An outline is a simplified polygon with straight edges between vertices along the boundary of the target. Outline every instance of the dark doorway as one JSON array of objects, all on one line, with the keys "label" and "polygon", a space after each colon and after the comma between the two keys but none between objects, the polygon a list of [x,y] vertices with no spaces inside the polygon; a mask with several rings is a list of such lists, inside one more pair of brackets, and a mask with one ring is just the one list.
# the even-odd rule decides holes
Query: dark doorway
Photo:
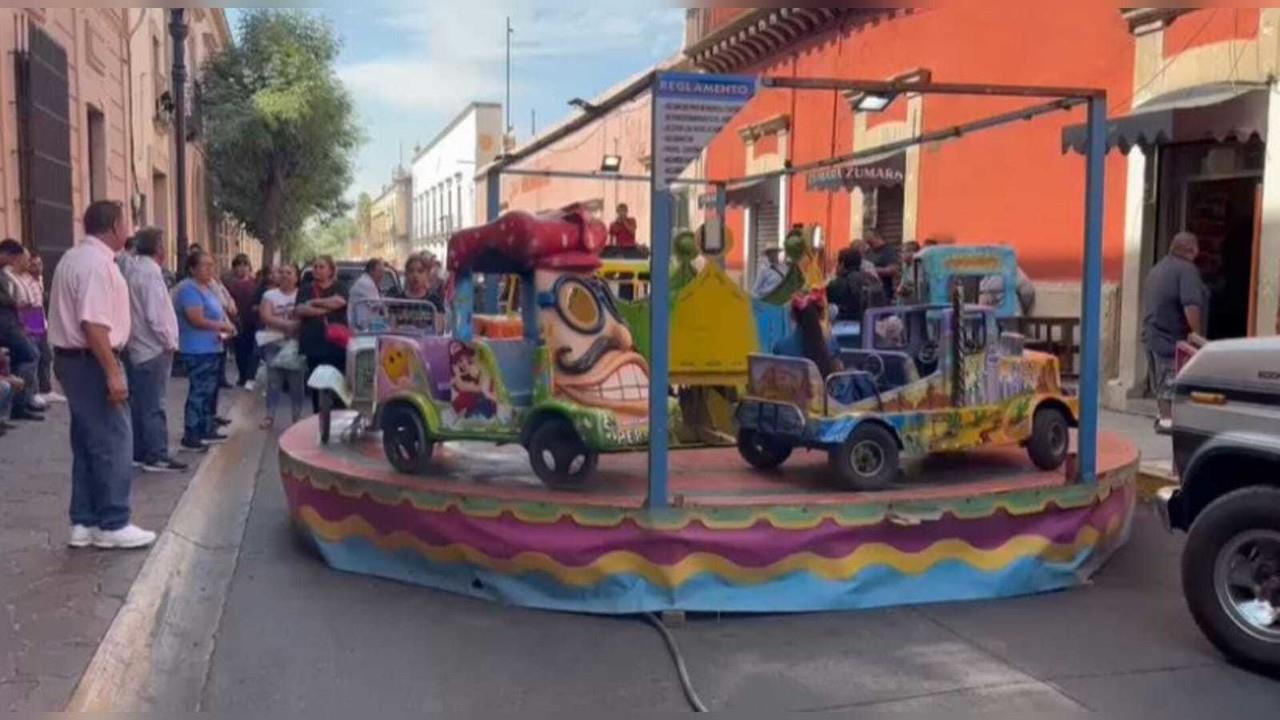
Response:
[{"label": "dark doorway", "polygon": [[1245,337],[1251,334],[1249,323],[1255,283],[1255,215],[1259,183],[1257,177],[1192,180],[1187,183],[1185,227],[1200,239],[1200,255],[1197,262],[1210,293],[1206,334],[1210,340]]},{"label": "dark doorway", "polygon": [[72,246],[74,238],[68,73],[66,51],[44,31],[34,25],[29,27],[26,50],[16,54],[19,148],[19,181],[24,241],[43,256],[46,274],[51,274],[62,254]]}]

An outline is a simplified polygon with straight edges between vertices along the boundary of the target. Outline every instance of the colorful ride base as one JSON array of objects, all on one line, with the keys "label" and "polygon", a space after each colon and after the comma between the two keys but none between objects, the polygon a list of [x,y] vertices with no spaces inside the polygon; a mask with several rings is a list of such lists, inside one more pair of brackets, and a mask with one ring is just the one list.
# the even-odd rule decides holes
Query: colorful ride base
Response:
[{"label": "colorful ride base", "polygon": [[[449,443],[436,452],[431,478],[398,475],[388,467],[376,438],[320,446],[314,418],[290,428],[280,439],[281,476],[294,523],[335,569],[387,578],[516,606],[600,614],[626,614],[667,610],[758,613],[827,611],[1015,596],[1069,588],[1087,580],[1127,539],[1136,502],[1137,449],[1117,435],[1101,435],[1097,485],[1067,484],[1063,474],[1038,472],[1018,447],[933,456],[906,467],[905,479],[887,491],[870,494],[831,492],[825,453],[797,455],[781,473],[760,472],[747,467],[732,449],[695,450],[670,454],[673,508],[657,516],[644,509],[646,454],[607,455],[582,493],[547,491],[531,472],[524,449]],[[341,414],[333,419],[339,427],[350,418]]]}]

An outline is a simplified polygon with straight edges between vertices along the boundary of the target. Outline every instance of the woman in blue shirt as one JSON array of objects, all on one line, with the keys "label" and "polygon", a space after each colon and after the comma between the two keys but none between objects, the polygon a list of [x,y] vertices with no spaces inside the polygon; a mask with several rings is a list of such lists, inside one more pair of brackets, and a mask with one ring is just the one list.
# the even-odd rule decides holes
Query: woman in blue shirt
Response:
[{"label": "woman in blue shirt", "polygon": [[224,353],[224,341],[236,334],[235,327],[228,319],[213,286],[215,267],[212,256],[202,252],[195,252],[188,257],[187,266],[188,277],[175,289],[174,302],[179,322],[179,343],[180,359],[187,370],[189,390],[185,407],[183,448],[201,450],[227,439],[219,433],[215,422],[220,380],[221,359]]}]

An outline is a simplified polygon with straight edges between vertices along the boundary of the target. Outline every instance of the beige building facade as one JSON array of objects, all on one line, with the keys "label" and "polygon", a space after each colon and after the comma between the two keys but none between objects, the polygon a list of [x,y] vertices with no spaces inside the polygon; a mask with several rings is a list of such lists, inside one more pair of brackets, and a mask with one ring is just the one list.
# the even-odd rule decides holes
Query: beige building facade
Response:
[{"label": "beige building facade", "polygon": [[[44,256],[50,272],[60,256],[81,236],[80,219],[88,204],[101,198],[122,201],[135,228],[150,223],[164,228],[169,244],[169,266],[174,268],[177,226],[171,69],[173,48],[168,29],[169,11],[161,8],[0,8],[0,226],[7,237],[18,238]],[[188,238],[228,260],[240,251],[260,260],[259,245],[236,227],[211,215],[199,128],[199,70],[206,61],[232,41],[224,10],[215,8],[188,9],[187,62],[191,79],[188,89]]]},{"label": "beige building facade", "polygon": [[362,255],[354,259],[366,259],[379,258],[400,266],[410,253],[410,211],[412,199],[412,178],[404,168],[397,168],[393,173],[392,180],[372,202],[367,238],[362,248]]}]

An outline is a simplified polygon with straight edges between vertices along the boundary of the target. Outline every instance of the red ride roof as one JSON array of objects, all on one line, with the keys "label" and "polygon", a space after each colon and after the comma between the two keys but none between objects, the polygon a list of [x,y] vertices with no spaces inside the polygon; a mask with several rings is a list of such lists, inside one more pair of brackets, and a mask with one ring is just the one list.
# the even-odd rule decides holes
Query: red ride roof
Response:
[{"label": "red ride roof", "polygon": [[492,223],[459,231],[449,239],[448,267],[451,272],[494,272],[529,272],[537,268],[551,269],[596,270],[600,265],[599,255],[607,240],[607,227],[580,204],[552,213],[537,216],[523,211],[508,212]]}]

